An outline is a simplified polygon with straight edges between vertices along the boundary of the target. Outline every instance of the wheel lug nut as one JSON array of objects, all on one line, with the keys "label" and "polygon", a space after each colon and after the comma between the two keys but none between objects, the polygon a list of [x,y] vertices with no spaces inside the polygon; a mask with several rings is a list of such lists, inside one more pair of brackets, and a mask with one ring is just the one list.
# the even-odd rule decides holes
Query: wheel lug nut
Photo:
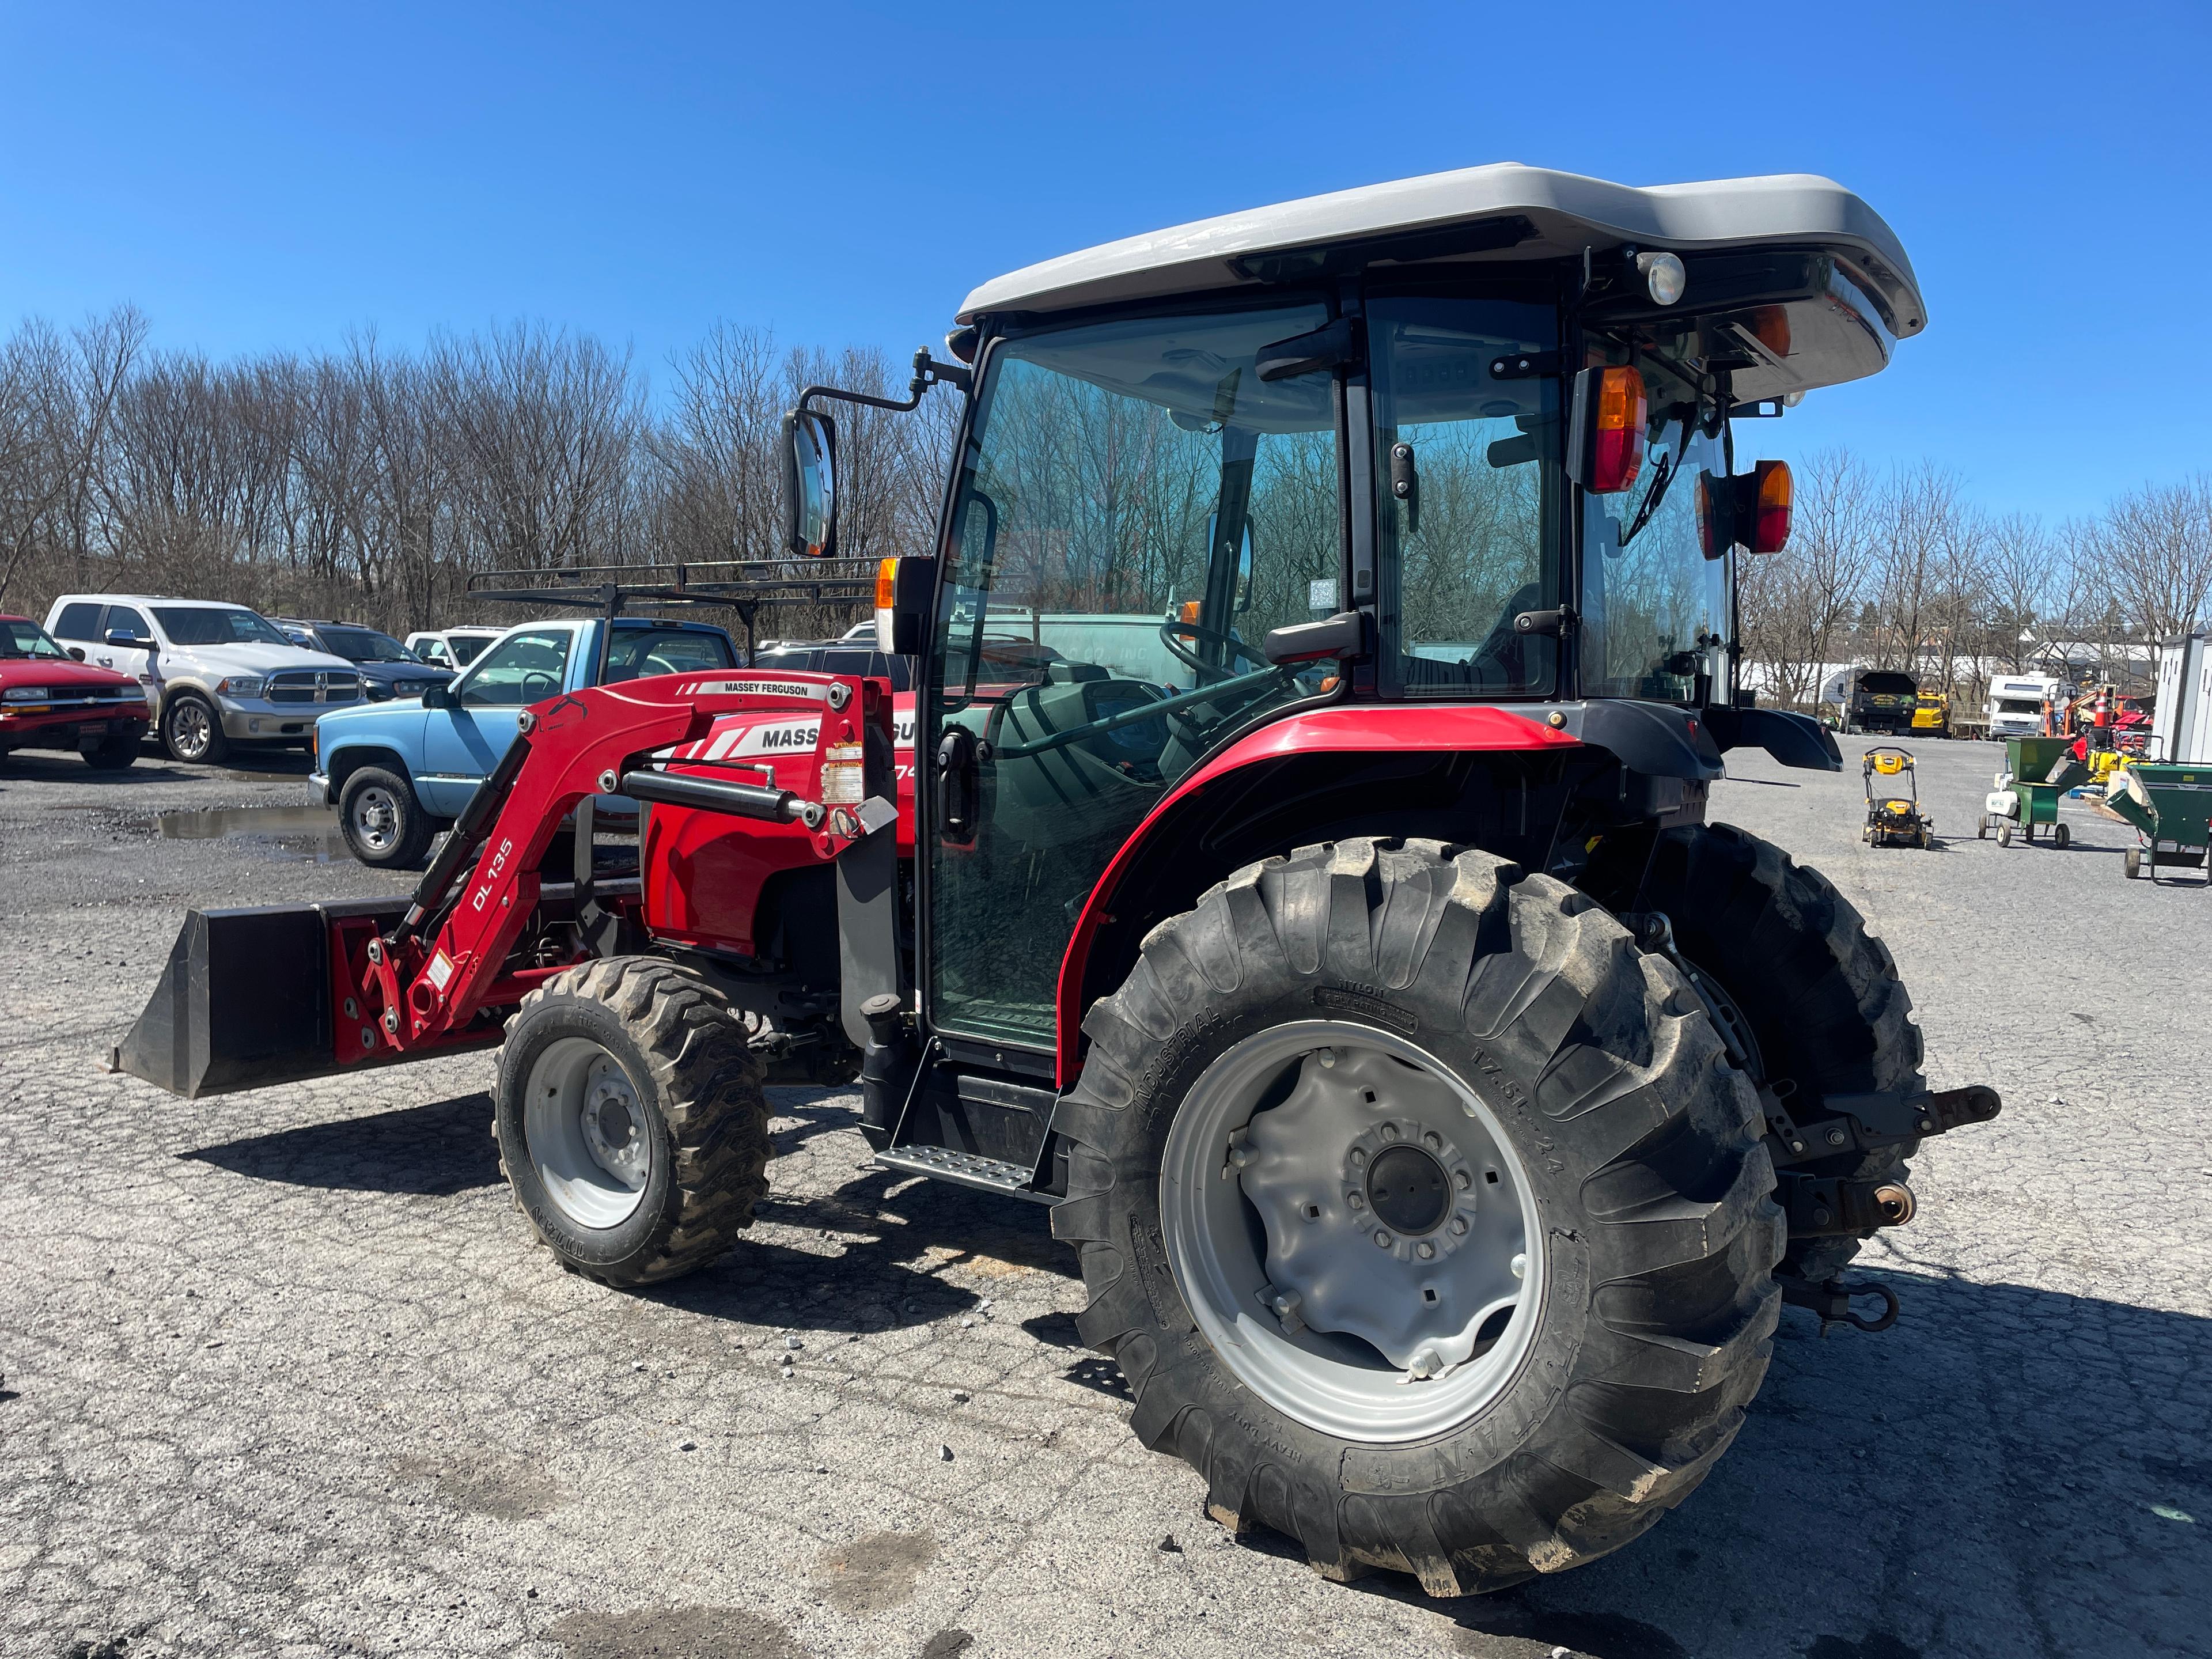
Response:
[{"label": "wheel lug nut", "polygon": [[1423,1260],[1432,1259],[1435,1254],[1435,1249],[1432,1243],[1424,1241],[1416,1247],[1417,1255]]},{"label": "wheel lug nut", "polygon": [[1355,1210],[1364,1209],[1365,1202],[1364,1195],[1357,1192],[1347,1194],[1347,1202],[1350,1207]]},{"label": "wheel lug nut", "polygon": [[1465,1169],[1455,1172],[1455,1182],[1459,1189],[1463,1191],[1470,1188],[1472,1182],[1470,1175]]},{"label": "wheel lug nut", "polygon": [[1395,1141],[1400,1139],[1400,1131],[1394,1123],[1385,1122],[1380,1126],[1378,1133],[1383,1140]]},{"label": "wheel lug nut", "polygon": [[1374,1241],[1378,1247],[1388,1249],[1391,1247],[1394,1242],[1391,1235],[1386,1231],[1378,1230],[1374,1236]]},{"label": "wheel lug nut", "polygon": [[1455,1236],[1463,1236],[1468,1231],[1468,1224],[1465,1218],[1455,1216],[1449,1224],[1449,1231]]},{"label": "wheel lug nut", "polygon": [[1422,1139],[1424,1145],[1432,1151],[1439,1150],[1442,1146],[1441,1137],[1434,1131],[1424,1133]]},{"label": "wheel lug nut", "polygon": [[1364,1167],[1367,1161],[1367,1153],[1364,1149],[1354,1147],[1350,1153],[1350,1161],[1354,1168]]}]

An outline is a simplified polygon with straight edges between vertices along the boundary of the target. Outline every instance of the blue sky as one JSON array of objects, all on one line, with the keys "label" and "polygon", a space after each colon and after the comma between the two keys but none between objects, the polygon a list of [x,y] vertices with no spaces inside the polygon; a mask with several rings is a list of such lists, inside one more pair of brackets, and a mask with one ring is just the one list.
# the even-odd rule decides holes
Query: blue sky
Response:
[{"label": "blue sky", "polygon": [[1771,172],[1825,172],[1863,194],[1898,228],[1920,272],[1932,324],[1883,377],[1820,395],[1761,435],[1781,454],[1840,441],[1882,463],[1936,458],[1991,508],[2082,513],[2120,489],[2212,468],[2212,384],[2197,350],[2173,349],[2212,276],[2212,138],[2203,124],[2212,9],[2201,4],[1806,6],[1146,4],[1000,6],[488,4],[54,6],[3,0],[0,21],[0,324],[34,313],[65,320],[127,299],[150,314],[156,344],[228,351],[325,346],[366,325],[400,345],[434,330],[528,317],[626,342],[651,370],[719,319],[772,325],[786,341],[911,347],[938,337],[969,288],[1000,270],[1107,239],[1263,202],[1487,161],[1516,159],[1641,184]]}]

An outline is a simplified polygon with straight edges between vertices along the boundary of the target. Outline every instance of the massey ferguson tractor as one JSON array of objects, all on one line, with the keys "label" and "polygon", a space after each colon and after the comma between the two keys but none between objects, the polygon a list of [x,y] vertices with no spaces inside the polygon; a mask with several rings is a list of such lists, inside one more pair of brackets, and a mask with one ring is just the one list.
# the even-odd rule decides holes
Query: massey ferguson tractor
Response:
[{"label": "massey ferguson tractor", "polygon": [[[410,899],[192,913],[118,1065],[188,1097],[495,1048],[495,1136],[519,1209],[562,1266],[616,1287],[667,1280],[737,1247],[768,1182],[764,1066],[859,1080],[857,1128],[890,1169],[1037,1201],[1081,1260],[1084,1336],[1127,1376],[1138,1437],[1196,1468],[1218,1522],[1286,1534],[1332,1578],[1395,1569],[1439,1596],[1487,1590],[1591,1559],[1638,1535],[1699,1484],[1745,1419],[1784,1302],[1867,1330],[1894,1319],[1887,1289],[1842,1277],[1862,1239],[1913,1213],[1905,1163],[1924,1137],[1997,1115],[1989,1088],[1933,1092],[1893,959],[1829,880],[1706,811],[1731,749],[1834,771],[1832,738],[1741,690],[1736,561],[1782,556],[1792,507],[1787,466],[1739,459],[1744,438],[1810,390],[1876,374],[1926,316],[1905,249],[1871,208],[1826,179],[1793,175],[1644,189],[1500,165],[1376,185],[1187,225],[1050,260],[975,289],[903,404],[811,387],[787,421],[789,556],[773,563],[538,572],[488,582],[548,604],[753,611],[799,595],[872,592],[883,674],[720,670],[630,679],[545,698],[448,833]],[[836,402],[911,409],[935,386],[962,405],[934,556],[866,564],[837,550]],[[636,804],[634,841],[609,833],[610,797]]]}]

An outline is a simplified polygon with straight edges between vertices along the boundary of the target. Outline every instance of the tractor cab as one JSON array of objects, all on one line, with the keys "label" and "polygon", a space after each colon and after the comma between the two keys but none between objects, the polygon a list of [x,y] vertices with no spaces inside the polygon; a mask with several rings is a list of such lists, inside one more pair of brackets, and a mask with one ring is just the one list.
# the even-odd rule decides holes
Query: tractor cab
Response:
[{"label": "tractor cab", "polygon": [[[1262,769],[1292,773],[1321,733],[1343,756],[1333,779],[1296,783],[1325,815],[1438,816],[1475,707],[1602,749],[1681,811],[1695,809],[1731,742],[1769,743],[1798,763],[1839,763],[1812,723],[1743,706],[1734,580],[1736,558],[1775,552],[1788,534],[1791,483],[1780,463],[1749,464],[1764,420],[1815,388],[1877,373],[1924,315],[1902,246],[1864,204],[1826,180],[1795,176],[1642,191],[1528,167],[1499,165],[1352,191],[1178,228],[1058,258],[982,284],[960,307],[945,374],[969,391],[935,569],[905,583],[904,648],[919,652],[918,747],[924,770],[920,984],[930,1028],[1006,1051],[1055,1057],[1065,1079],[1091,973],[1068,954],[1085,923],[1125,933],[1104,945],[1109,984],[1149,909],[1097,902],[1101,881],[1145,825],[1238,745],[1283,727]],[[793,547],[834,546],[827,416],[801,408]],[[1558,848],[1559,780],[1534,785],[1511,761],[1512,787],[1541,791],[1516,852],[1572,871],[1587,836]],[[1263,851],[1264,832],[1178,853],[1184,877]]]}]

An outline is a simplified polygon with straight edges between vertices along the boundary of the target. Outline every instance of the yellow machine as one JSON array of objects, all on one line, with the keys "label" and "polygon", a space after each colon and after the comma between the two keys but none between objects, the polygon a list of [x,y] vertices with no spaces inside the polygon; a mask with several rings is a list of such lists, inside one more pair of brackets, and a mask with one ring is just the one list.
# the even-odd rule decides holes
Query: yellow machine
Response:
[{"label": "yellow machine", "polygon": [[1937,738],[1948,738],[1949,732],[1948,694],[1922,691],[1917,694],[1917,703],[1911,726],[1914,732],[1931,733]]},{"label": "yellow machine", "polygon": [[1917,799],[1917,775],[1911,753],[1900,749],[1879,746],[1864,753],[1863,770],[1867,802],[1867,818],[1862,838],[1870,846],[1907,845],[1926,849],[1932,845],[1933,818],[1921,812]]}]

